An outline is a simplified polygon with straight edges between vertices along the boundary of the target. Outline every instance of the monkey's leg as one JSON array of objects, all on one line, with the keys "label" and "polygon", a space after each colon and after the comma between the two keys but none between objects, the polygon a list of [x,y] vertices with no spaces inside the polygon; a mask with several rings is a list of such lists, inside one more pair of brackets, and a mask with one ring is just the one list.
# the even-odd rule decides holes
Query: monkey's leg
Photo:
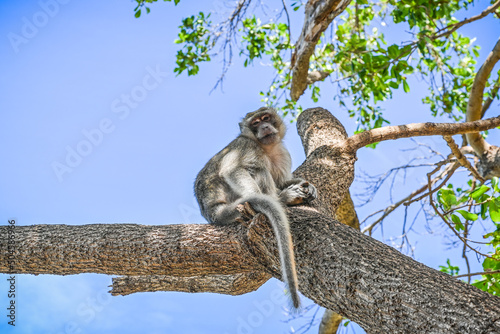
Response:
[{"label": "monkey's leg", "polygon": [[213,213],[211,216],[210,222],[215,225],[227,225],[236,222],[242,216],[240,212],[236,209],[238,203],[232,203],[230,204],[220,204],[213,208]]},{"label": "monkey's leg", "polygon": [[287,205],[297,205],[309,202],[317,198],[317,191],[315,187],[307,181],[300,179],[293,179],[286,182],[288,183],[293,181],[293,183],[286,188],[282,190],[279,196],[281,202]]}]

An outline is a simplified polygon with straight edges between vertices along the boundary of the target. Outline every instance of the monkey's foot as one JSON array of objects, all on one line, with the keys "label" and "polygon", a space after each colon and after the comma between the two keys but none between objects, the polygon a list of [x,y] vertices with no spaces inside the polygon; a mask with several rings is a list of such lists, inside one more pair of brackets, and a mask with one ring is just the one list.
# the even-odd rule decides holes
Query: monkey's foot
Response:
[{"label": "monkey's foot", "polygon": [[239,204],[236,208],[240,215],[236,220],[238,222],[243,224],[247,222],[252,219],[257,213],[251,206],[248,202],[246,202],[242,204]]},{"label": "monkey's foot", "polygon": [[282,201],[288,205],[298,205],[308,203],[313,200],[317,198],[317,191],[315,187],[310,183],[306,181],[301,182],[296,184],[291,185],[287,188],[282,191],[279,196]]}]

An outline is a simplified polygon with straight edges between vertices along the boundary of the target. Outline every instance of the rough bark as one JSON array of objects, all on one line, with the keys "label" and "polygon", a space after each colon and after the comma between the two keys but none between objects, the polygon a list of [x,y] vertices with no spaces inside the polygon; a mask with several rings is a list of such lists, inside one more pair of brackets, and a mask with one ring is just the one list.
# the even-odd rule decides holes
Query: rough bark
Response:
[{"label": "rough bark", "polygon": [[306,5],[305,10],[305,18],[301,34],[295,46],[295,50],[292,56],[291,63],[292,69],[291,98],[295,101],[299,99],[306,89],[308,82],[308,75],[310,59],[321,36],[336,16],[343,12],[352,0],[328,0],[324,1],[314,0],[309,0]]},{"label": "rough bark", "polygon": [[[500,331],[500,303],[497,297],[488,294],[437,271],[424,266],[388,246],[377,241],[308,207],[289,209],[296,254],[300,291],[320,305],[335,310],[356,322],[372,333],[494,333]],[[199,253],[203,258],[212,257],[213,252],[220,251],[220,246],[213,242],[203,247],[184,241],[209,238],[223,230],[233,235],[232,242],[235,250],[246,248],[252,251],[254,259],[262,263],[266,271],[276,277],[280,277],[279,262],[272,230],[262,215],[257,215],[247,233],[238,225],[213,230],[212,226],[176,225],[164,226],[168,230],[184,229],[185,233],[181,233],[172,238],[165,234],[158,234],[152,239],[149,234],[151,226],[127,226],[133,233],[120,238],[104,233],[88,233],[82,237],[83,230],[89,227],[94,231],[109,232],[113,225],[61,226],[46,226],[43,230],[65,228],[67,233],[47,235],[37,242],[28,234],[37,227],[19,227],[20,232],[16,234],[17,252],[16,273],[56,273],[96,272],[112,274],[124,274],[124,268],[133,268],[130,273],[145,272],[152,269],[151,262],[160,263],[173,256],[189,272],[206,272],[210,275],[216,268],[220,272],[234,272],[234,268],[245,271],[249,262],[247,252],[225,253],[225,258],[217,256],[225,265],[210,266],[210,262],[201,261],[187,254],[184,259],[181,254]],[[97,254],[98,244],[112,248],[116,262]],[[181,274],[172,263],[155,266],[154,272]],[[162,261],[154,258],[156,245],[165,245],[166,237],[172,246],[160,254]],[[1,250],[0,271],[6,272],[5,248]],[[128,244],[139,244],[145,251],[132,252]],[[58,245],[55,253],[47,248],[45,242]],[[31,243],[36,252],[22,252]],[[68,250],[69,258],[60,255],[64,249]],[[6,233],[2,233],[1,245],[5,245]],[[66,238],[68,232],[81,237]],[[120,239],[122,248],[112,247]],[[109,261],[116,264],[108,269]],[[89,251],[88,243],[95,249]],[[151,254],[144,260],[144,254]],[[212,269],[206,270],[207,265]]]},{"label": "rough bark", "polygon": [[[150,226],[131,224],[91,224],[82,226],[60,225],[16,226],[15,231],[15,272],[21,274],[51,274],[64,275],[84,273],[99,273],[113,275],[171,275],[185,277],[213,274],[234,274],[254,272],[264,268],[248,249],[241,242],[241,237],[246,231],[245,226],[235,225],[233,229],[218,228],[211,225],[172,225]],[[5,273],[9,272],[7,242],[8,238],[7,227],[0,227],[0,272]]]},{"label": "rough bark", "polygon": [[138,292],[171,291],[186,292],[207,292],[231,295],[239,295],[255,291],[268,280],[272,277],[270,274],[263,272],[246,273],[230,275],[205,275],[199,276],[181,277],[162,275],[126,276],[114,278],[111,291],[112,295],[126,295]]},{"label": "rough bark", "polygon": [[[354,204],[351,197],[349,190],[340,205],[337,209],[335,214],[338,221],[346,225],[356,229],[360,230],[359,218],[355,210]],[[319,334],[332,334],[336,333],[341,322],[343,318],[340,314],[328,309],[326,309],[322,317],[319,329]]]},{"label": "rough bark", "polygon": [[325,310],[325,312],[321,321],[319,329],[319,334],[333,334],[337,333],[338,328],[343,318],[342,316],[330,310]]}]

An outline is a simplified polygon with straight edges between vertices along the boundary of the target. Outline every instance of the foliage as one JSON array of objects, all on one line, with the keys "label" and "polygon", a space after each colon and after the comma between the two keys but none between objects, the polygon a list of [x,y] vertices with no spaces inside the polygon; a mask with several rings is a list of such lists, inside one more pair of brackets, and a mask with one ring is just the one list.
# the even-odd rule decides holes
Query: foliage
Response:
[{"label": "foliage", "polygon": [[[500,296],[500,274],[484,274],[480,280],[477,280],[471,284],[482,290],[490,293],[497,296]],[[483,268],[485,272],[490,271],[496,271],[500,270],[500,261],[496,261],[492,259],[487,258],[483,263]],[[500,232],[497,224],[497,228],[496,232],[499,236]]]},{"label": "foliage", "polygon": [[174,70],[178,75],[187,70],[188,75],[195,75],[198,73],[199,69],[198,63],[211,60],[208,51],[212,48],[211,37],[208,28],[212,23],[208,21],[210,14],[206,16],[202,11],[196,16],[191,16],[182,20],[182,25],[179,27],[180,31],[178,35],[179,38],[174,42],[178,44],[183,44],[182,49],[177,52],[177,58],[176,62],[177,66]]},{"label": "foliage", "polygon": [[[134,9],[135,14],[134,14],[136,18],[139,18],[141,15],[142,8],[145,8],[147,14],[151,13],[150,12],[150,8],[145,4],[148,4],[159,1],[157,0],[135,0],[137,3],[136,7]],[[177,5],[180,1],[181,0],[173,0],[174,4]],[[165,2],[172,2],[172,0],[162,0]]]},{"label": "foliage", "polygon": [[[465,237],[476,221],[484,225],[493,224],[494,230],[488,233],[483,236],[487,244],[492,246],[493,250],[483,262],[483,268],[485,271],[500,270],[500,198],[499,179],[495,176],[489,183],[489,185],[483,184],[469,180],[467,189],[455,188],[451,183],[437,192],[437,196],[438,208],[442,214],[450,223],[457,232],[462,233],[465,231]],[[487,275],[483,279],[474,283],[474,285],[493,294],[498,294],[500,291],[500,273]],[[446,272],[452,275],[458,273],[458,267],[453,267],[448,262],[448,267],[440,267],[442,271]],[[456,272],[451,269],[456,268]]]},{"label": "foliage", "polygon": [[440,270],[441,271],[450,275],[457,275],[459,272],[459,268],[460,267],[451,265],[450,261],[451,260],[447,259],[447,266],[439,266]]}]

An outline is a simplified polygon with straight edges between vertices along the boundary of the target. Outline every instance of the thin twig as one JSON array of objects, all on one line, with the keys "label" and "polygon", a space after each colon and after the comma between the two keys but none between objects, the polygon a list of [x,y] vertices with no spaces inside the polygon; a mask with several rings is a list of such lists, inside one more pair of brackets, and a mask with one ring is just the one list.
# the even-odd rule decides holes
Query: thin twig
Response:
[{"label": "thin twig", "polygon": [[[433,39],[437,39],[443,37],[445,37],[451,34],[464,25],[478,20],[483,18],[493,12],[498,8],[500,7],[500,0],[490,6],[485,10],[481,13],[468,19],[466,19],[457,23],[450,25],[439,30],[438,31],[436,35],[430,37]],[[444,30],[447,30],[441,33],[440,32]]]},{"label": "thin twig", "polygon": [[[429,184],[426,189],[429,189],[429,192],[424,194],[405,203],[405,206],[407,206],[426,197],[430,194],[432,194],[440,189],[451,177],[456,169],[458,169],[459,165],[460,164],[456,163],[455,164],[447,166],[441,175],[446,176],[444,180],[436,187],[434,189],[430,189],[433,184]],[[436,178],[432,180],[433,183],[437,182],[440,179]],[[430,175],[434,174],[431,171]]]},{"label": "thin twig", "polygon": [[457,145],[451,136],[443,136],[448,145],[460,164],[467,169],[472,173],[474,177],[482,183],[486,182],[485,181],[462,153]]},{"label": "thin twig", "polygon": [[473,273],[463,274],[455,276],[452,276],[455,278],[468,277],[481,275],[485,275],[496,274],[500,273],[500,270],[495,270],[493,271],[489,271]]},{"label": "thin twig", "polygon": [[[369,218],[378,213],[383,212],[385,213],[381,217],[371,224],[363,229],[362,232],[363,233],[369,232],[369,235],[371,235],[373,228],[379,224],[391,213],[401,205],[409,206],[409,205],[417,200],[412,200],[415,196],[420,194],[429,188],[427,184],[414,191],[410,194],[399,201],[391,205],[384,209],[375,212],[366,217],[361,224]],[[437,163],[437,167],[432,171],[431,170],[431,175],[435,174],[445,164],[451,162],[448,159]],[[449,171],[446,167],[437,177],[432,180],[432,185],[438,181],[446,175]],[[419,197],[420,200],[423,197]]]},{"label": "thin twig", "polygon": [[[429,192],[429,200],[430,204],[434,210],[443,221],[453,232],[467,247],[476,253],[485,257],[490,258],[492,257],[486,254],[482,253],[470,246],[467,242],[467,240],[462,237],[456,230],[453,226],[444,215],[440,212],[436,206],[432,197],[432,194],[433,193]],[[428,179],[429,189],[431,186],[430,187],[431,178],[430,180],[430,175],[428,175]],[[454,164],[458,166],[458,163]]]}]

